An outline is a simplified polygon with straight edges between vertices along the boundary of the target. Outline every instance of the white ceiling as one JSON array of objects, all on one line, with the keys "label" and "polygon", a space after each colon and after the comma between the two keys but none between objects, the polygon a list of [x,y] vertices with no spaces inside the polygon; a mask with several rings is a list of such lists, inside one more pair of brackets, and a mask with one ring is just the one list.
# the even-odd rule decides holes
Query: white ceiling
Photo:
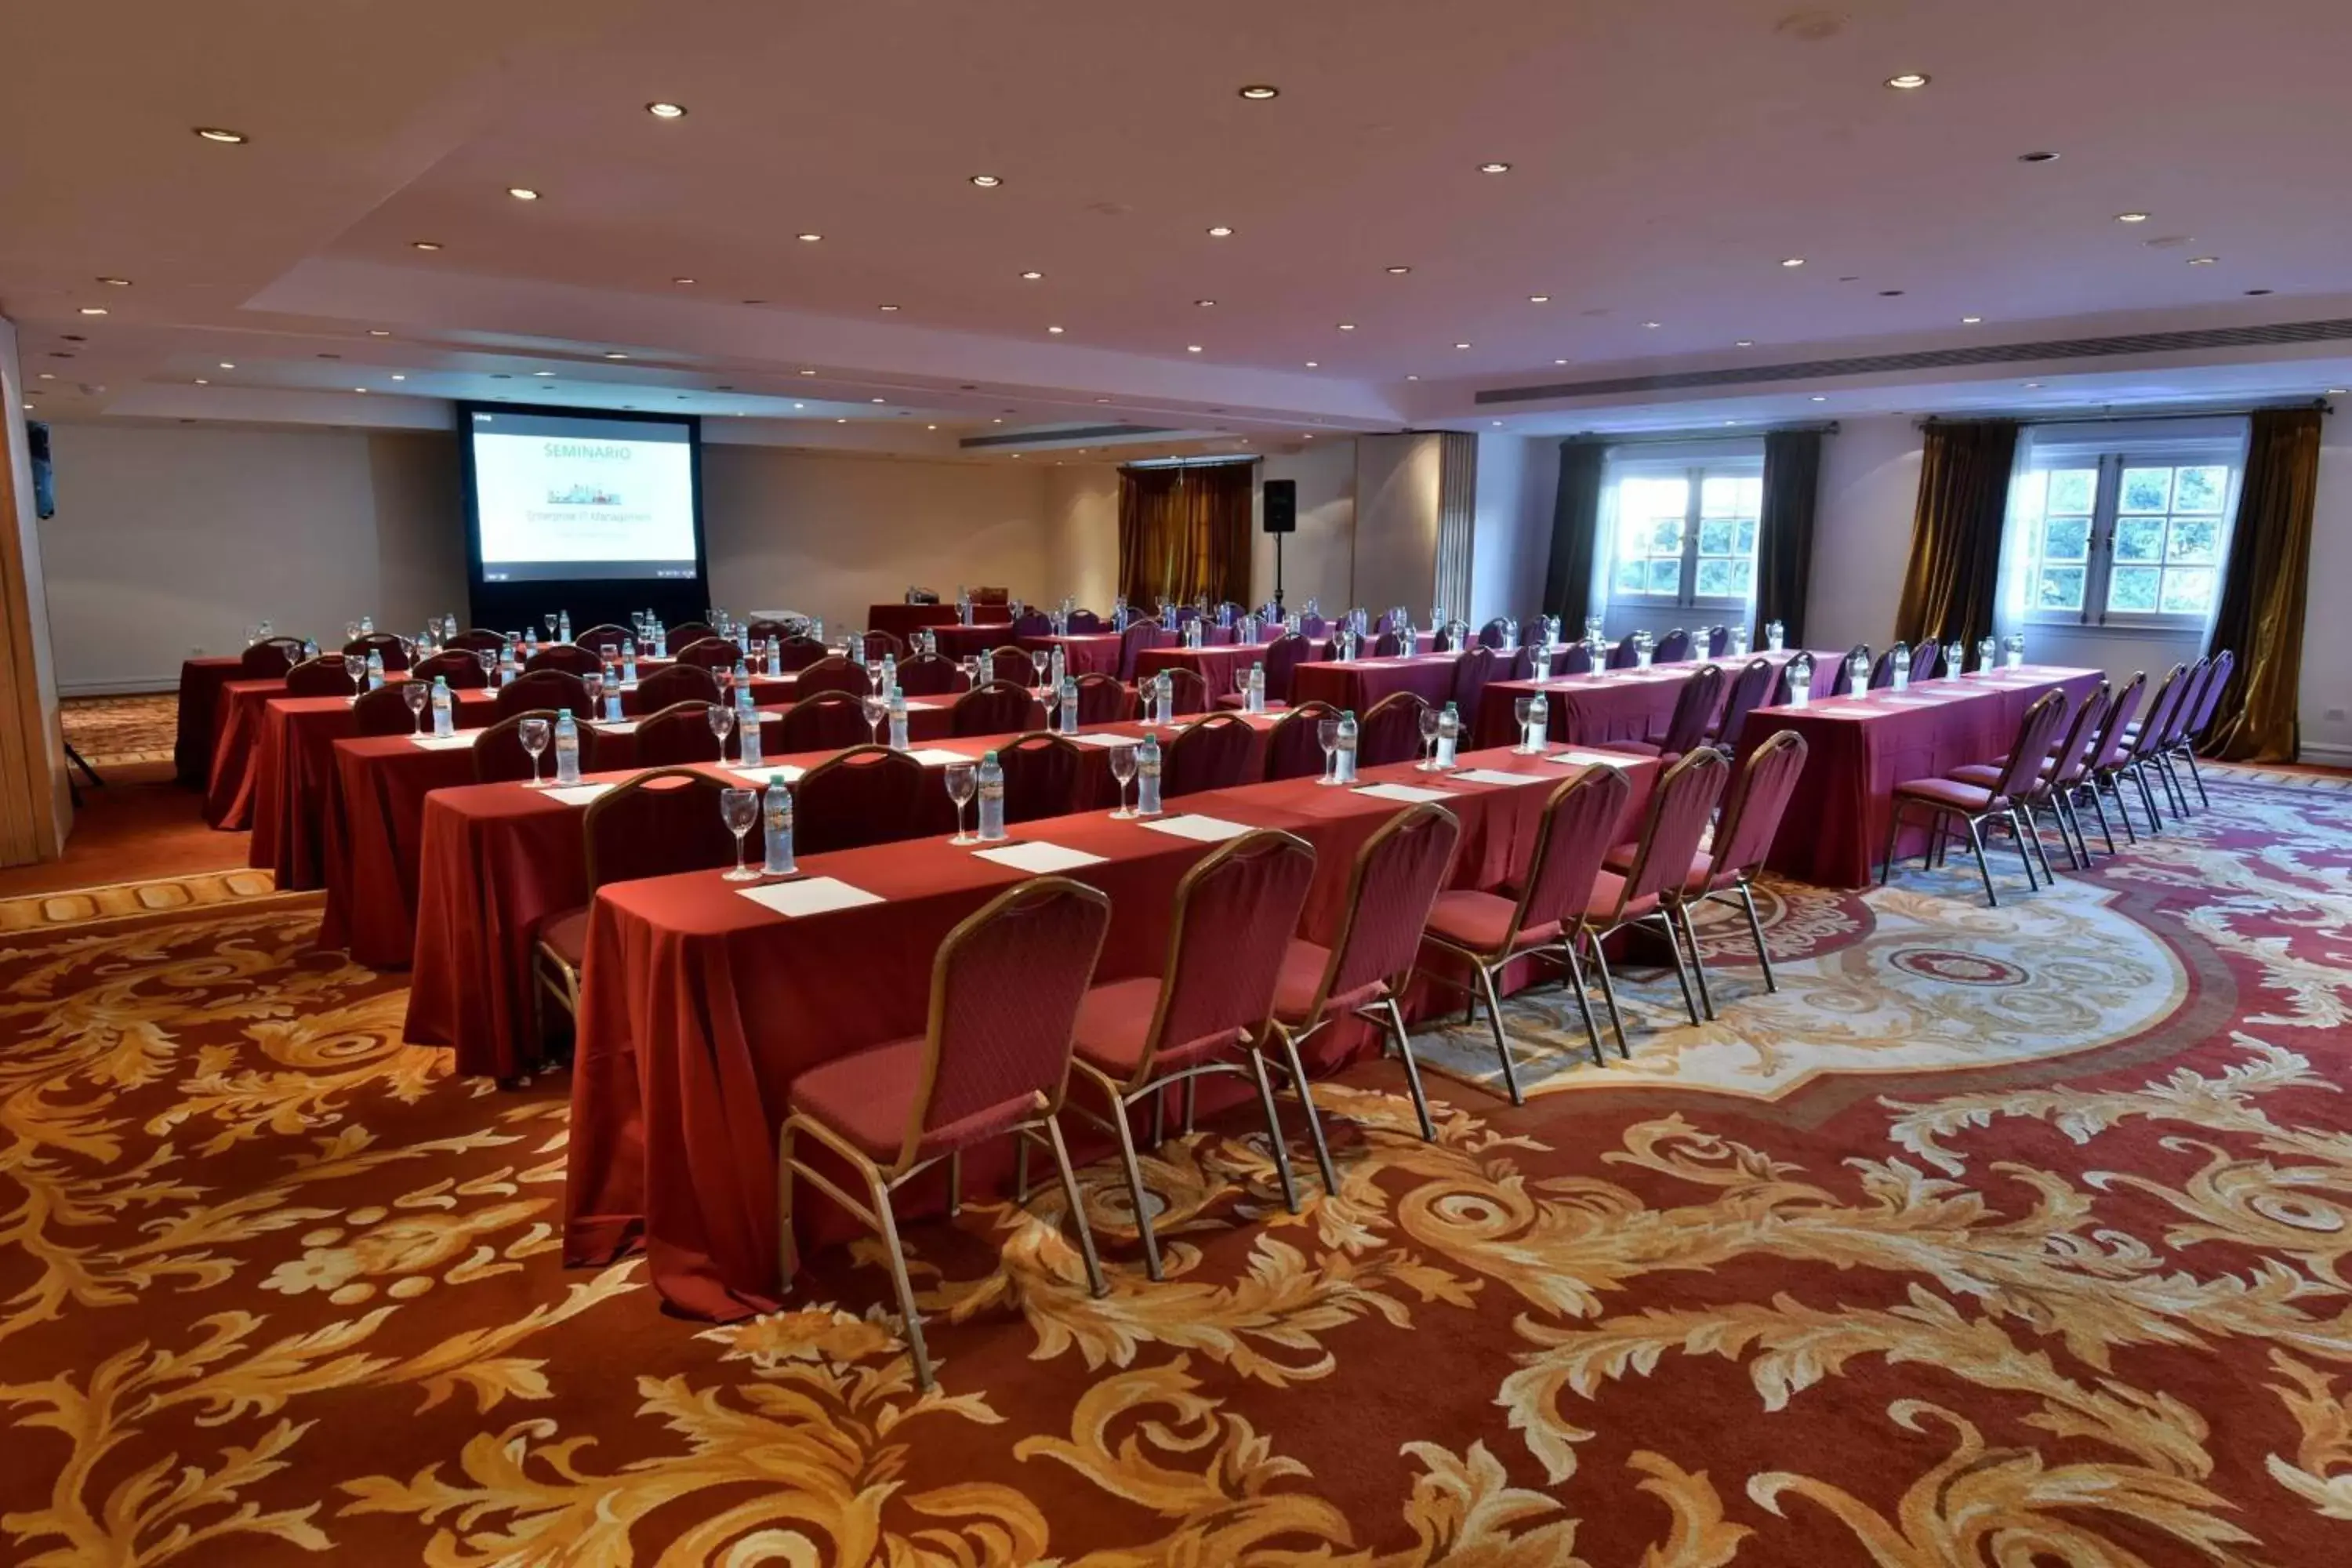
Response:
[{"label": "white ceiling", "polygon": [[[2305,396],[2352,379],[2352,344],[1985,367],[1480,407],[1479,390],[1916,349],[2352,316],[2352,226],[2336,136],[2352,13],[2337,0],[1972,0],[1783,1],[1506,0],[1444,9],[1406,0],[1205,0],[1171,8],[866,0],[856,5],[446,0],[223,0],[201,8],[8,8],[0,57],[25,63],[0,104],[0,311],[17,320],[42,415],[438,426],[457,396],[740,415],[730,437],[951,455],[969,435],[1084,422],[1285,442],[1304,433],[1438,426],[1528,432],[1697,427],[1808,416]],[[200,124],[247,133],[242,147],[198,140]],[[1916,92],[1883,85],[1906,69],[1932,75]]]}]

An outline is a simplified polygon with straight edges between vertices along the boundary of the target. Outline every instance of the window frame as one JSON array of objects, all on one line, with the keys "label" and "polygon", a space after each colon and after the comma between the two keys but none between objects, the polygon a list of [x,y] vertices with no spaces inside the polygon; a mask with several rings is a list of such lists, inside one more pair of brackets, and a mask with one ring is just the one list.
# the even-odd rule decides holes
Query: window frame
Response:
[{"label": "window frame", "polygon": [[[1612,618],[1639,617],[1665,611],[1737,614],[1755,601],[1755,566],[1760,551],[1763,458],[1760,450],[1715,450],[1642,457],[1613,461],[1607,476],[1607,502],[1596,522],[1604,534],[1599,553],[1604,563],[1603,599]],[[1686,488],[1677,586],[1672,595],[1622,590],[1617,582],[1622,487],[1630,480],[1664,478],[1683,479]],[[1704,595],[1696,591],[1700,560],[1727,558],[1700,554],[1701,529],[1705,517],[1705,484],[1710,479],[1756,481],[1760,486],[1756,517],[1735,516],[1734,522],[1752,521],[1758,532],[1755,550],[1727,558],[1749,563],[1748,592],[1735,595]],[[1667,559],[1645,554],[1643,560]]]},{"label": "window frame", "polygon": [[[2083,566],[2085,579],[2079,609],[2046,608],[2038,601],[2049,512],[2045,478],[2042,500],[2027,526],[2021,558],[2024,572],[2021,611],[2025,626],[2086,630],[2177,634],[2203,628],[2218,602],[2243,472],[2243,443],[2215,438],[2149,439],[2056,445],[2037,450],[2024,473],[2043,476],[2063,470],[2096,470]],[[2167,557],[2175,522],[2209,517],[2217,522],[2215,555],[2210,563],[2180,563],[2213,573],[2213,593],[2204,608],[2197,611],[2115,610],[2108,605],[2116,561],[2114,546],[2121,521],[2129,518],[2161,518],[2166,522],[2165,549],[2154,562],[2126,561],[2124,566],[2153,565],[2158,569],[2158,605],[2162,601],[2162,572],[2173,566]],[[2127,468],[2223,468],[2228,477],[2215,512],[2128,513],[2122,507],[2123,475]],[[2010,525],[2022,528],[2029,520],[2013,510]]]}]

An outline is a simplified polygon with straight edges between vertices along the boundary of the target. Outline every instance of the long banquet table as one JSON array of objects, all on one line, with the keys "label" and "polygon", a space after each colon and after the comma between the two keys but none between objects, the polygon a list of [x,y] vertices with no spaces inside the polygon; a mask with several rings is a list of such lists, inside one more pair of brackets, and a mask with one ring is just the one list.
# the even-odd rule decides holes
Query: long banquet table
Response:
[{"label": "long banquet table", "polygon": [[[931,954],[955,923],[1027,875],[932,837],[806,858],[802,869],[877,895],[879,902],[796,919],[771,912],[709,871],[617,884],[600,891],[592,909],[573,1078],[566,1194],[566,1262],[604,1262],[643,1242],[660,1293],[680,1311],[720,1320],[776,1308],[782,1287],[777,1204],[777,1136],[793,1078],[828,1060],[924,1029]],[[1114,913],[1096,977],[1099,981],[1158,973],[1175,884],[1216,846],[1094,813],[1027,824],[1013,835],[1103,857],[1069,874],[1109,895]],[[1318,860],[1305,925],[1327,936],[1341,910],[1355,850],[1402,805],[1304,778],[1201,794],[1171,803],[1171,812],[1295,832],[1314,845]],[[1493,889],[1525,863],[1548,790],[1578,768],[1502,750],[1466,754],[1464,764],[1524,779],[1508,784],[1444,775],[1435,785],[1464,826],[1450,885]],[[1433,776],[1408,763],[1368,770],[1364,780],[1428,786]],[[1329,1029],[1317,1037],[1319,1067],[1362,1043],[1362,1035]],[[1632,820],[1654,777],[1654,762],[1622,758],[1635,780]],[[827,1205],[801,1205],[800,1225]]]},{"label": "long banquet table", "polygon": [[[945,628],[960,624],[960,607],[953,602],[919,605],[901,602],[887,602],[869,605],[866,629],[886,631],[910,644],[914,633],[923,628]],[[999,628],[1008,627],[1010,618],[1003,605],[975,606],[976,618],[983,622],[992,620]]]},{"label": "long banquet table", "polygon": [[[1590,744],[1654,741],[1665,733],[1685,687],[1709,660],[1696,659],[1630,668],[1558,676],[1547,680],[1497,680],[1488,683],[1475,731],[1480,745],[1513,744],[1517,741],[1517,698],[1544,695],[1549,700],[1548,739],[1559,742]],[[1827,695],[1839,678],[1840,653],[1817,651],[1810,691],[1816,697]],[[1801,650],[1789,649],[1716,661],[1724,673],[1724,697],[1741,669],[1754,658],[1763,658],[1778,668]]]},{"label": "long banquet table", "polygon": [[1016,645],[1025,651],[1049,653],[1057,647],[1065,653],[1066,669],[1072,677],[1094,673],[1118,675],[1123,638],[1120,634],[1108,632],[1096,634],[1028,636],[1019,638]]},{"label": "long banquet table", "polygon": [[1294,704],[1317,700],[1361,716],[1381,700],[1399,690],[1411,690],[1433,705],[1441,706],[1451,698],[1461,653],[1446,652],[1399,657],[1303,662],[1293,672],[1290,700]]},{"label": "long banquet table", "polygon": [[[1958,766],[1990,761],[2008,751],[2025,710],[2046,690],[2064,690],[2070,713],[2105,679],[2101,670],[2025,665],[2021,668],[1923,681],[1899,695],[1882,689],[1862,698],[1831,697],[1802,707],[1763,707],[1750,712],[1738,742],[1743,754],[1778,730],[1794,730],[1808,742],[1808,759],[1788,808],[1787,820],[1803,830],[1781,832],[1769,863],[1776,869],[1802,881],[1831,888],[1858,888],[1874,881],[1891,816],[1893,788],[1901,782],[1944,775]],[[1920,854],[1928,840],[1923,817],[1898,840],[1898,855]]]},{"label": "long banquet table", "polygon": [[176,782],[184,786],[202,788],[207,781],[213,748],[215,717],[225,683],[237,678],[242,666],[241,656],[205,656],[186,659],[182,667],[177,694],[174,763]]}]

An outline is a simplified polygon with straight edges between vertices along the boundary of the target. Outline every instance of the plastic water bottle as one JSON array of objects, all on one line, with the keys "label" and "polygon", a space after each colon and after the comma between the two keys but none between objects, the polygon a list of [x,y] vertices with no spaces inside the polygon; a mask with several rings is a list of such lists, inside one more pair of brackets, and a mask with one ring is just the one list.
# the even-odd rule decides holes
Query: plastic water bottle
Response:
[{"label": "plastic water bottle", "polygon": [[1814,670],[1814,662],[1809,654],[1801,652],[1787,664],[1787,673],[1790,694],[1789,707],[1805,708],[1810,703],[1810,690]]},{"label": "plastic water bottle", "polygon": [[619,668],[614,661],[608,659],[603,664],[599,686],[603,719],[608,722],[623,721],[622,688]]},{"label": "plastic water bottle", "polygon": [[1059,729],[1062,733],[1075,735],[1079,728],[1077,680],[1075,677],[1066,676],[1058,682],[1059,706]]},{"label": "plastic water bottle", "polygon": [[984,842],[1003,842],[1007,837],[1004,819],[1004,788],[1003,769],[996,752],[991,750],[984,754],[976,774],[979,806],[978,837]]},{"label": "plastic water bottle", "polygon": [[631,637],[625,637],[621,645],[622,678],[625,684],[635,685],[638,679],[637,653],[635,640]]},{"label": "plastic water bottle", "polygon": [[806,635],[821,646],[824,644],[824,622],[820,618],[813,618]]},{"label": "plastic water bottle", "polygon": [[2011,634],[2004,639],[2004,664],[2006,668],[2014,669],[2021,667],[2024,661],[2024,640],[2021,634]]},{"label": "plastic water bottle", "polygon": [[1962,674],[1965,669],[1966,649],[1963,642],[1956,640],[1945,646],[1943,669],[1947,678]]},{"label": "plastic water bottle", "polygon": [[783,675],[781,652],[781,638],[772,636],[766,640],[764,667],[766,675],[771,678],[780,678]]},{"label": "plastic water bottle", "polygon": [[1743,658],[1748,655],[1749,645],[1749,632],[1747,625],[1743,623],[1731,628],[1728,642],[1729,656],[1735,658]]},{"label": "plastic water bottle", "polygon": [[1170,672],[1163,670],[1154,679],[1153,721],[1159,724],[1170,724],[1173,722],[1173,681]]},{"label": "plastic water bottle", "polygon": [[1993,667],[1996,649],[1995,638],[1988,637],[1979,641],[1978,647],[1978,669],[1979,673],[1990,672]]},{"label": "plastic water bottle", "polygon": [[571,710],[560,710],[554,731],[554,747],[557,762],[556,784],[560,785],[577,784],[580,781],[579,743],[579,728]]},{"label": "plastic water bottle", "polygon": [[751,676],[744,661],[738,659],[731,678],[734,692],[734,704],[740,715],[753,712],[754,704]]},{"label": "plastic water bottle", "polygon": [[1891,652],[1892,689],[1896,692],[1907,690],[1912,663],[1910,650],[1906,645],[1898,642]]},{"label": "plastic water bottle", "polygon": [[763,746],[761,723],[755,711],[744,710],[740,716],[738,726],[739,768],[755,768],[763,764]]},{"label": "plastic water bottle", "polygon": [[524,637],[524,649],[526,657],[534,656],[540,649],[537,628],[536,625],[526,626]]},{"label": "plastic water bottle", "polygon": [[380,651],[372,650],[367,656],[366,668],[368,689],[373,691],[384,686],[384,666]]},{"label": "plastic water bottle", "polygon": [[903,752],[909,749],[908,704],[904,692],[893,689],[888,696],[888,743],[891,750]]},{"label": "plastic water bottle", "polygon": [[454,731],[453,696],[444,677],[436,676],[430,696],[433,732],[436,736],[450,736]]},{"label": "plastic water bottle", "polygon": [[1647,632],[1638,633],[1635,646],[1637,668],[1647,669],[1653,665],[1654,646]]},{"label": "plastic water bottle", "polygon": [[359,622],[362,636],[373,636],[375,629],[372,615],[363,615]]},{"label": "plastic water bottle", "polygon": [[667,645],[667,629],[664,624],[657,620],[653,625],[653,643],[652,657],[658,658],[666,658],[669,656]]},{"label": "plastic water bottle", "polygon": [[498,684],[502,687],[513,679],[517,672],[517,650],[511,643],[502,643],[499,649],[498,677]]},{"label": "plastic water bottle", "polygon": [[1530,702],[1528,720],[1524,731],[1522,749],[1530,753],[1542,752],[1547,743],[1549,703],[1549,697],[1538,695]]},{"label": "plastic water bottle", "polygon": [[1162,814],[1161,792],[1161,752],[1156,735],[1148,732],[1137,753],[1137,775],[1139,783],[1138,815],[1141,816],[1155,816]]},{"label": "plastic water bottle", "polygon": [[1777,652],[1784,648],[1785,629],[1782,621],[1773,620],[1767,623],[1766,630],[1768,650]]},{"label": "plastic water bottle", "polygon": [[1052,688],[1057,691],[1061,689],[1068,674],[1066,652],[1061,644],[1057,643],[1051,648],[1049,663],[1049,679]]},{"label": "plastic water bottle", "polygon": [[973,602],[968,591],[960,585],[958,591],[957,603],[959,624],[969,626],[974,624]]},{"label": "plastic water bottle", "polygon": [[307,660],[320,657],[320,647],[315,638],[306,638],[303,643],[303,658]]},{"label": "plastic water bottle", "polygon": [[1248,678],[1245,699],[1245,710],[1252,713],[1262,713],[1265,711],[1265,679],[1264,664],[1253,663]]},{"label": "plastic water bottle", "polygon": [[1857,651],[1847,659],[1846,671],[1848,679],[1849,695],[1857,698],[1866,696],[1870,674],[1870,663],[1865,656]]},{"label": "plastic water bottle", "polygon": [[852,663],[862,668],[867,668],[867,653],[865,637],[851,633],[845,638],[846,656]]},{"label": "plastic water bottle", "polygon": [[573,641],[572,628],[567,609],[559,613],[558,641],[568,645]]},{"label": "plastic water bottle", "polygon": [[793,847],[793,802],[789,789],[782,775],[772,775],[762,795],[763,858],[762,873],[771,876],[790,876],[797,873]]},{"label": "plastic water bottle", "polygon": [[1349,784],[1358,781],[1357,768],[1359,725],[1353,710],[1343,710],[1339,723],[1334,753],[1334,780],[1339,784]]},{"label": "plastic water bottle", "polygon": [[1456,765],[1461,728],[1461,720],[1455,704],[1449,700],[1441,711],[1435,748],[1435,762],[1440,769],[1450,769]]}]

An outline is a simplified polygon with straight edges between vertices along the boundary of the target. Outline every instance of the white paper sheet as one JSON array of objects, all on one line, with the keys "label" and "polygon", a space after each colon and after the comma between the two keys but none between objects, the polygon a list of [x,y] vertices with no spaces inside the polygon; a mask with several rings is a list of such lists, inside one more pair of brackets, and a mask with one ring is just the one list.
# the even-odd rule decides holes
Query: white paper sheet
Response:
[{"label": "white paper sheet", "polygon": [[1614,754],[1570,749],[1551,754],[1548,760],[1565,766],[1608,766],[1622,769],[1638,759],[1625,754]]},{"label": "white paper sheet", "polygon": [[1531,775],[1488,769],[1470,769],[1451,775],[1459,780],[1482,784],[1516,786],[1532,783]]},{"label": "white paper sheet", "polygon": [[727,771],[755,785],[763,786],[780,773],[788,784],[799,782],[807,770],[792,764],[778,764],[774,766],[746,767],[731,766]]},{"label": "white paper sheet", "polygon": [[1391,783],[1382,783],[1359,788],[1352,792],[1360,795],[1411,804],[1443,802],[1449,797],[1446,792]]},{"label": "white paper sheet", "polygon": [[1254,830],[1249,826],[1202,815],[1189,814],[1143,821],[1140,825],[1154,831],[1203,842],[1220,842],[1241,837]]},{"label": "white paper sheet", "polygon": [[481,730],[457,731],[450,735],[416,734],[410,737],[414,744],[425,750],[450,750],[472,747],[485,731]]},{"label": "white paper sheet", "polygon": [[979,759],[956,752],[937,748],[912,750],[908,754],[917,762],[927,767],[941,767],[959,763],[976,763]]},{"label": "white paper sheet", "polygon": [[570,786],[549,788],[543,792],[547,796],[567,805],[585,806],[615,786],[611,783],[596,783]]},{"label": "white paper sheet", "polygon": [[1005,845],[975,852],[977,857],[1016,869],[1037,874],[1052,873],[1102,862],[1105,857],[1045,842],[1024,842]]},{"label": "white paper sheet", "polygon": [[1140,746],[1141,737],[1124,733],[1084,733],[1069,737],[1077,744],[1108,749],[1124,745]]},{"label": "white paper sheet", "polygon": [[609,721],[600,720],[592,721],[598,733],[632,733],[638,728],[639,721],[635,720]]},{"label": "white paper sheet", "polygon": [[800,880],[770,884],[740,889],[740,895],[781,915],[795,918],[882,902],[881,897],[832,877],[814,877]]}]

